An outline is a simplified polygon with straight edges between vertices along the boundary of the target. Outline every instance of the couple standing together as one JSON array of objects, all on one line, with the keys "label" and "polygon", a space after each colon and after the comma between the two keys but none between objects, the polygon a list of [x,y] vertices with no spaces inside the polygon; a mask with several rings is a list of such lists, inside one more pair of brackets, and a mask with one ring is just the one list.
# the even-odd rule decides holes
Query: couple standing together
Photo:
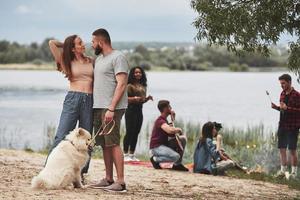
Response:
[{"label": "couple standing together", "polygon": [[[103,123],[107,123],[115,120],[115,125],[110,134],[96,137],[96,145],[101,145],[103,149],[103,156],[105,165],[106,173],[105,177],[98,183],[90,186],[94,188],[104,188],[108,191],[122,192],[126,191],[126,187],[124,179],[124,159],[122,150],[120,146],[120,126],[122,117],[124,114],[128,103],[127,86],[129,66],[125,55],[121,52],[112,48],[111,41],[109,34],[105,29],[97,29],[92,34],[92,46],[97,56],[95,60],[85,55],[85,46],[81,38],[76,35],[68,36],[63,43],[55,40],[49,40],[49,46],[57,64],[57,69],[63,73],[70,83],[69,90],[66,96],[63,104],[63,108],[54,142],[49,154],[58,143],[63,140],[68,133],[76,127],[77,121],[79,122],[79,127],[83,128],[92,133],[93,129],[96,134]],[[90,159],[82,170],[81,174],[87,173],[89,165]],[[116,182],[114,182],[113,175],[113,165],[115,165],[117,176]]]}]

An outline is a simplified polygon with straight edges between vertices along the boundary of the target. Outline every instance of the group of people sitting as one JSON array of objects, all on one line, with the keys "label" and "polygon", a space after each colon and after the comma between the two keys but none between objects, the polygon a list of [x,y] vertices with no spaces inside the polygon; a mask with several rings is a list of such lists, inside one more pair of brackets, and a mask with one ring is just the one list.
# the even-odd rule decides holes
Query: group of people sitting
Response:
[{"label": "group of people sitting", "polygon": [[[173,111],[169,101],[165,100],[160,100],[158,103],[158,108],[161,114],[155,121],[150,142],[150,148],[151,156],[150,161],[155,169],[161,169],[160,163],[169,162],[173,163],[172,169],[180,171],[190,171],[182,164],[182,160],[187,141],[186,137],[181,128],[174,127],[175,112]],[[222,148],[222,136],[218,132],[222,127],[221,123],[213,122],[206,122],[202,128],[202,136],[197,143],[194,155],[194,165],[193,170],[195,173],[214,174],[224,174],[225,170],[235,167],[236,165],[225,152]],[[171,124],[168,121],[168,115],[172,120]]]},{"label": "group of people sitting", "polygon": [[[300,93],[292,87],[292,80],[291,76],[287,74],[283,74],[278,79],[283,90],[280,96],[280,105],[277,105],[271,102],[271,107],[276,110],[280,111],[280,115],[279,126],[277,135],[278,143],[278,147],[280,151],[280,160],[281,168],[276,175],[276,177],[289,179],[293,179],[297,178],[297,168],[298,160],[297,149],[300,121]],[[158,108],[161,114],[157,119],[154,125],[150,144],[151,156],[151,163],[155,169],[161,169],[160,163],[165,162],[174,162],[172,169],[183,171],[189,171],[181,164],[186,142],[186,138],[180,128],[176,128],[173,123],[169,123],[167,118],[170,114],[172,121],[175,119],[175,113],[172,109],[168,100],[161,100],[158,104]],[[245,168],[241,167],[238,163],[233,161],[226,153],[222,146],[222,136],[218,133],[222,126],[220,123],[214,122],[208,122],[203,125],[201,133],[194,152],[194,159],[193,172],[207,174],[224,174],[227,169],[232,168],[236,168],[245,171]],[[289,150],[291,159],[291,173],[289,173],[288,168],[287,149]]]},{"label": "group of people sitting", "polygon": [[[175,114],[168,100],[160,100],[157,105],[160,115],[156,120],[153,127],[150,143],[150,150],[151,154],[150,161],[155,169],[161,169],[160,163],[173,163],[172,169],[182,171],[190,171],[182,164],[182,160],[187,139],[181,128],[176,128],[174,122],[175,118]],[[128,106],[125,113],[126,134],[123,141],[124,160],[127,162],[134,161],[139,161],[134,154],[136,147],[138,138],[143,122],[143,111],[142,113],[143,104],[154,98],[150,95],[147,96],[147,78],[144,69],[140,67],[135,67],[130,70],[128,77],[127,93],[128,95]],[[202,129],[202,136],[196,147],[194,155],[194,172],[209,174],[214,173],[223,174],[225,170],[235,166],[235,164],[229,157],[222,148],[222,136],[217,132],[222,128],[221,124],[214,122],[207,122]],[[171,117],[171,122],[168,122],[168,117]],[[215,138],[216,144],[214,144],[213,138]]]}]

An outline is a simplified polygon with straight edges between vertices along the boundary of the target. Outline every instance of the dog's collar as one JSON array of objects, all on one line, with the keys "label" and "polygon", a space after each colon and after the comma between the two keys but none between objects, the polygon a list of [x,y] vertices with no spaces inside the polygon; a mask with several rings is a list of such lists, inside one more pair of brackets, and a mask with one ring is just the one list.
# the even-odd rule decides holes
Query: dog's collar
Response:
[{"label": "dog's collar", "polygon": [[71,143],[77,151],[79,151],[75,146],[73,142],[73,141],[66,139],[63,140],[66,141],[67,141]]}]

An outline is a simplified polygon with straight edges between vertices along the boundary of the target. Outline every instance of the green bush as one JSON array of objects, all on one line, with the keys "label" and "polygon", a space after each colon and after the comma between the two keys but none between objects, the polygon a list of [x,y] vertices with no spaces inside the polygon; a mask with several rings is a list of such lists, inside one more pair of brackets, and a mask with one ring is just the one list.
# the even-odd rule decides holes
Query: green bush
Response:
[{"label": "green bush", "polygon": [[32,62],[32,64],[39,66],[43,64],[43,61],[40,59],[34,59]]},{"label": "green bush", "polygon": [[246,64],[241,64],[241,65],[237,63],[230,63],[229,66],[229,70],[233,72],[245,72],[249,71],[249,66]]},{"label": "green bush", "polygon": [[147,71],[151,69],[152,63],[148,61],[141,61],[140,63],[140,67]]}]

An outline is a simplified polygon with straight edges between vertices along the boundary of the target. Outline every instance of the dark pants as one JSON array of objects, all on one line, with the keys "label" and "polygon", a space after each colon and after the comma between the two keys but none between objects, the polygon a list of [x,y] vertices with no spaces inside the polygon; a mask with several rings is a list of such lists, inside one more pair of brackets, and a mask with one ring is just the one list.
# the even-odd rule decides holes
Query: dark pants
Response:
[{"label": "dark pants", "polygon": [[[54,141],[52,146],[49,151],[48,155],[49,156],[53,149],[64,139],[66,135],[68,135],[70,131],[74,130],[76,127],[77,121],[79,121],[79,127],[88,130],[92,135],[93,123],[93,95],[85,93],[69,91],[66,96],[63,105],[63,109],[61,114],[59,123]],[[87,173],[88,171],[90,161],[91,157],[91,152],[88,152],[90,157],[84,168],[82,169],[82,173]],[[47,163],[48,156],[46,161]]]},{"label": "dark pants", "polygon": [[126,130],[126,134],[124,138],[123,144],[123,148],[124,152],[128,152],[129,149],[131,151],[129,152],[134,152],[136,148],[138,137],[139,134],[142,126],[143,120],[142,105],[128,105],[128,107],[125,113]]},{"label": "dark pants", "polygon": [[296,150],[297,148],[297,144],[298,140],[299,130],[298,129],[290,130],[282,129],[284,128],[279,128],[278,131],[277,136],[278,134],[278,148],[281,149],[283,148],[284,149],[288,148],[290,150]]}]

